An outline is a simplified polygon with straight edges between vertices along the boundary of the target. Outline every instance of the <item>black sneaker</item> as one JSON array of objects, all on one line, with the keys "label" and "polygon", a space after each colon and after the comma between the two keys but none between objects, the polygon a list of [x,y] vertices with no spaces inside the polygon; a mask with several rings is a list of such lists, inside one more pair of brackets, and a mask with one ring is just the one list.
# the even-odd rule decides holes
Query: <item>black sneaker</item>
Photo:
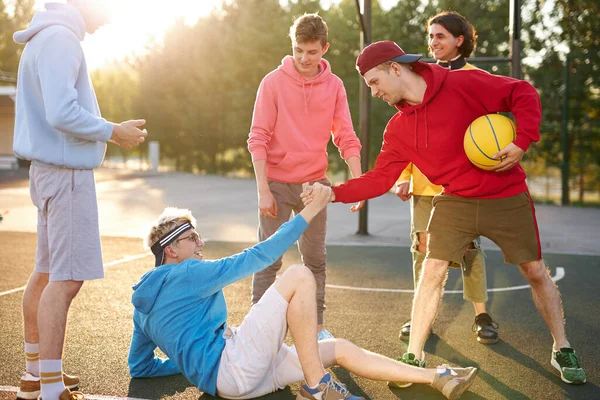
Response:
[{"label": "black sneaker", "polygon": [[472,327],[473,332],[477,332],[477,341],[483,344],[493,344],[498,342],[498,331],[499,325],[495,322],[493,320],[489,314],[485,313],[481,313],[475,317],[475,321]]}]

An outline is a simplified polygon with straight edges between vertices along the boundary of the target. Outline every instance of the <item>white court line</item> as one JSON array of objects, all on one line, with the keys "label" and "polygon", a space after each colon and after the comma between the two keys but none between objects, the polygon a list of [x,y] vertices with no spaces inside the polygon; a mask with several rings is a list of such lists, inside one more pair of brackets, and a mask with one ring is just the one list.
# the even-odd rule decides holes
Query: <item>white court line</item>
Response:
[{"label": "white court line", "polygon": [[[148,400],[148,399],[128,397],[107,396],[101,395],[90,395],[86,393],[85,396],[86,399],[95,400]],[[13,392],[15,393],[19,391],[19,387],[7,386],[0,386],[0,392]]]},{"label": "white court line", "polygon": [[[393,293],[414,293],[414,289],[395,289],[373,288],[365,288],[361,287],[345,286],[326,284],[326,287],[336,289],[348,290],[361,291],[384,292]],[[508,287],[500,288],[495,288],[487,289],[488,292],[497,292],[517,290],[526,289],[530,288],[530,285],[521,285],[519,286]],[[556,275],[551,279],[555,282],[564,278],[565,274],[565,270],[561,267],[556,267]],[[462,294],[464,290],[445,290],[444,293],[453,294]]]},{"label": "white court line", "polygon": [[[152,254],[151,252],[146,252],[137,255],[129,256],[113,261],[107,263],[103,265],[105,269],[109,267],[117,265],[145,257]],[[0,292],[0,297],[6,295],[21,291],[22,291],[27,287],[25,286],[20,287],[3,292]]]}]

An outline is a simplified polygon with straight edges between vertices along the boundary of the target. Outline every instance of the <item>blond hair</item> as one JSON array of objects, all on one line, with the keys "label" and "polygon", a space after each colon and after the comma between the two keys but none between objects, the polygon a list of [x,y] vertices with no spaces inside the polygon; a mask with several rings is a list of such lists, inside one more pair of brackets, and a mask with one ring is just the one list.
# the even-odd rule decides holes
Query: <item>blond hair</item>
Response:
[{"label": "blond hair", "polygon": [[290,29],[289,36],[294,43],[309,43],[319,41],[324,48],[328,42],[328,27],[324,20],[316,13],[309,14],[305,13],[304,15],[296,19]]},{"label": "blond hair", "polygon": [[145,247],[149,248],[157,242],[169,232],[175,228],[187,222],[191,223],[194,228],[196,227],[196,220],[193,216],[190,210],[173,207],[167,207],[153,223],[149,233],[144,242]]}]

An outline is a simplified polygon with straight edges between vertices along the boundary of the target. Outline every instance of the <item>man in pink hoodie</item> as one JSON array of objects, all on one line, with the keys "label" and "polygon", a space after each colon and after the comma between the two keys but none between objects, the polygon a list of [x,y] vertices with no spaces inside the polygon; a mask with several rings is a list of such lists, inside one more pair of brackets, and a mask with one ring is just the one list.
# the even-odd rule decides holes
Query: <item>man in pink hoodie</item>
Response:
[{"label": "man in pink hoodie", "polygon": [[[318,182],[330,186],[326,173],[328,165],[327,145],[331,136],[341,155],[348,165],[353,178],[361,175],[360,156],[361,145],[353,129],[345,90],[341,79],[331,72],[330,64],[322,58],[329,48],[327,26],[320,16],[313,14],[306,14],[296,20],[290,29],[293,56],[286,56],[279,67],[265,76],[258,90],[248,142],[248,148],[251,154],[257,182],[259,209],[259,240],[263,241],[272,235],[291,215],[300,212],[304,206],[300,198],[303,182]],[[313,273],[317,282],[317,307],[319,340],[333,337],[323,326],[323,314],[325,307],[326,250],[325,245],[327,213],[324,209],[311,223],[298,242],[303,262]],[[253,275],[252,304],[257,303],[269,286],[273,283],[282,263],[281,258],[268,268]],[[351,208],[352,212],[359,210],[364,203],[360,202]]]}]

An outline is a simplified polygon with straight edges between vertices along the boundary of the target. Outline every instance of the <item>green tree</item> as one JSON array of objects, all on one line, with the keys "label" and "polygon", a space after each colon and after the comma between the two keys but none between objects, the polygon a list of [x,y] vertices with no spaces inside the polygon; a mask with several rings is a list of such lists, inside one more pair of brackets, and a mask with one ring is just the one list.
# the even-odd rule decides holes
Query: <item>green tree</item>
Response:
[{"label": "green tree", "polygon": [[[600,60],[600,39],[596,33],[600,30],[600,24],[597,1],[589,0],[555,0],[548,8],[537,2],[532,6],[533,10],[548,10],[541,13],[528,10],[528,22],[526,26],[527,42],[532,54],[537,54],[540,61],[525,66],[528,75],[541,93],[543,108],[543,117],[541,147],[538,156],[548,166],[557,166],[562,159],[561,138],[561,126],[565,116],[563,112],[566,91],[565,68],[568,68],[570,84],[568,88],[569,98],[568,120],[569,134],[569,146],[567,156],[570,163],[570,176],[575,177],[572,182],[579,190],[579,201],[583,202],[586,189],[598,190],[598,182],[600,174],[600,122],[598,112],[600,105],[600,79],[598,71]],[[565,66],[567,52],[572,62]]]},{"label": "green tree", "polygon": [[13,74],[17,72],[20,55],[23,49],[23,46],[14,42],[12,38],[15,31],[26,28],[32,17],[34,12],[34,0],[13,0],[8,8],[9,2],[4,0],[0,0],[0,71],[8,72]]},{"label": "green tree", "polygon": [[[91,77],[102,115],[106,119],[117,123],[135,118],[134,107],[134,103],[138,89],[138,77],[137,73],[128,61],[122,61],[106,66],[100,70],[91,71]],[[142,152],[146,145],[141,145],[143,146],[128,150],[121,149],[115,146],[110,146],[106,149],[108,155],[120,154],[123,158],[132,153]]]}]

